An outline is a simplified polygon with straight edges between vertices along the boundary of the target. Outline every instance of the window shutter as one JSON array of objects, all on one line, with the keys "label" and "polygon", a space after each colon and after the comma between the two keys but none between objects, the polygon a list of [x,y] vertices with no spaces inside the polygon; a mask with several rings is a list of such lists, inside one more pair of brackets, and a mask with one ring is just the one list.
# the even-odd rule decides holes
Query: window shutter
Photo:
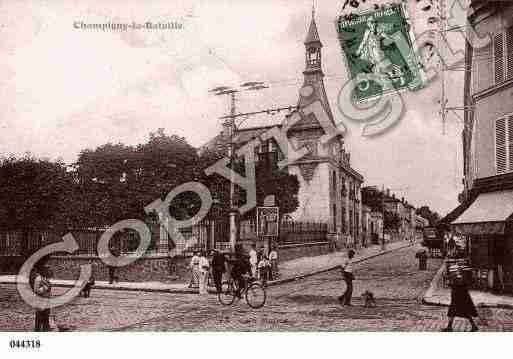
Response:
[{"label": "window shutter", "polygon": [[507,169],[507,157],[506,134],[506,118],[501,118],[496,121],[495,135],[496,157],[496,164],[497,174],[505,173]]},{"label": "window shutter", "polygon": [[495,82],[496,84],[500,83],[504,81],[504,46],[503,33],[499,33],[494,35],[494,56]]},{"label": "window shutter", "polygon": [[513,79],[513,26],[512,26],[506,30],[506,49],[507,71],[506,78],[509,79]]},{"label": "window shutter", "polygon": [[508,167],[509,171],[513,171],[513,115],[511,115],[507,117],[507,134],[508,154]]}]

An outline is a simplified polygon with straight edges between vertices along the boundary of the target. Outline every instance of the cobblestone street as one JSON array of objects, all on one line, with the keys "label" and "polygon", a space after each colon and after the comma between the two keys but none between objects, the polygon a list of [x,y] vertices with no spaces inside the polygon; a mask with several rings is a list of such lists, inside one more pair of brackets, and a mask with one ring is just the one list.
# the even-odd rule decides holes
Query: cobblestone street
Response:
[{"label": "cobblestone street", "polygon": [[[243,300],[230,307],[222,306],[214,295],[204,297],[188,294],[174,294],[100,290],[93,290],[91,298],[77,298],[74,302],[55,310],[56,323],[79,331],[100,330],[150,331],[183,330],[187,331],[224,330],[253,331],[277,330],[396,331],[438,331],[445,326],[446,307],[421,305],[420,299],[441,264],[441,260],[430,260],[427,271],[419,272],[414,254],[417,248],[408,247],[363,262],[355,266],[353,307],[341,307],[336,299],[345,288],[339,272],[332,271],[302,280],[269,288],[267,304],[261,309],[253,310]],[[33,311],[21,301],[13,285],[1,285],[0,290],[0,330],[31,330],[33,323]],[[503,309],[479,308],[480,317],[478,323],[483,331],[513,330],[513,311]],[[377,308],[363,308],[361,295],[364,290],[373,291],[377,302]],[[470,330],[469,326],[464,320],[456,319],[455,330]]]}]

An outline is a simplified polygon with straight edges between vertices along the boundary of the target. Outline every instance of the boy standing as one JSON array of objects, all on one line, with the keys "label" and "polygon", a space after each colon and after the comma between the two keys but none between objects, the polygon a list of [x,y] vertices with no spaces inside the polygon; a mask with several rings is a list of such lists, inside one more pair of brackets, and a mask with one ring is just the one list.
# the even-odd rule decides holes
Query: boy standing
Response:
[{"label": "boy standing", "polygon": [[[49,269],[44,265],[38,272],[35,279],[34,284],[34,288],[35,294],[44,298],[51,298],[51,286],[50,279],[51,273]],[[44,331],[51,331],[50,322],[50,308],[42,309],[37,308],[35,315],[35,332]]]},{"label": "boy standing", "polygon": [[346,289],[342,296],[341,295],[338,299],[342,305],[351,306],[351,300],[353,289],[353,285],[352,283],[354,278],[353,273],[352,261],[355,254],[355,252],[353,249],[349,249],[347,256],[347,259],[345,259],[340,267],[341,268],[346,286]]}]

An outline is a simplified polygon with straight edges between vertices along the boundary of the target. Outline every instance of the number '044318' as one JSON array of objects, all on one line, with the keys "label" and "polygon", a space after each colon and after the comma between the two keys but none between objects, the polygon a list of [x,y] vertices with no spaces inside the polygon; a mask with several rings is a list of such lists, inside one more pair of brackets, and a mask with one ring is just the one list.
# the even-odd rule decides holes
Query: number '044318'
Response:
[{"label": "number '044318'", "polygon": [[41,345],[40,340],[10,340],[9,344],[10,348],[15,349],[36,349],[40,348]]}]

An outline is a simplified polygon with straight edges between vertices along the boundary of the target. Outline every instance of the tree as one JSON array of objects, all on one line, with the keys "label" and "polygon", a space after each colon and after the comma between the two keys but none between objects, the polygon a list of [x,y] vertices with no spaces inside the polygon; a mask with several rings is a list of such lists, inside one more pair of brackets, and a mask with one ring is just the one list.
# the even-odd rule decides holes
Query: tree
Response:
[{"label": "tree", "polygon": [[140,213],[136,213],[137,209],[133,205],[134,194],[128,181],[128,174],[133,171],[135,152],[134,148],[120,143],[116,144],[108,143],[93,149],[86,149],[80,152],[75,167],[76,184],[73,191],[70,195],[70,205],[74,208],[72,220],[75,226],[106,226],[123,219],[140,218]]},{"label": "tree", "polygon": [[63,225],[65,221],[66,208],[63,204],[65,196],[69,191],[73,184],[72,176],[68,173],[64,164],[60,162],[52,162],[48,160],[39,160],[28,154],[21,158],[9,157],[0,160],[0,217],[0,226],[7,228],[45,228],[50,226]]},{"label": "tree", "polygon": [[[268,159],[264,158],[255,164],[256,182],[256,192],[257,206],[262,206],[266,196],[271,195],[275,196],[276,204],[280,209],[280,216],[291,213],[297,209],[299,205],[297,196],[299,189],[299,183],[296,176],[288,174],[286,170],[279,171],[273,158],[269,157]],[[203,175],[201,182],[208,186],[215,200],[214,211],[211,211],[210,215],[216,217],[227,218],[229,211],[229,201],[230,181],[215,173],[210,176]],[[201,169],[203,170],[210,166],[220,159],[225,157],[221,148],[204,150],[200,156]],[[246,194],[236,185],[235,203],[238,208],[246,203]],[[242,160],[238,158],[234,164],[234,170],[245,177],[245,166]],[[255,218],[256,213],[256,209],[254,208],[244,214],[242,219]],[[271,156],[272,152],[267,155]]]},{"label": "tree", "polygon": [[[130,179],[135,180],[137,196],[137,208],[143,210],[146,205],[159,198],[163,200],[170,191],[183,184],[192,181],[198,181],[200,177],[198,166],[199,157],[196,149],[189,144],[184,137],[173,135],[169,136],[165,134],[163,129],[159,129],[155,132],[151,132],[148,142],[137,147],[135,168]],[[186,192],[177,196],[171,203],[170,212],[175,218],[182,219],[193,216],[200,207],[200,198],[191,192]]]},{"label": "tree", "polygon": [[399,229],[401,225],[401,220],[397,213],[386,211],[384,213],[384,229],[389,230],[395,230]]},{"label": "tree", "polygon": [[[197,172],[197,152],[183,137],[172,135],[168,137],[161,128],[155,132],[151,132],[148,141],[135,147],[122,144],[107,144],[100,146],[93,150],[88,149],[81,152],[76,165],[77,184],[74,197],[83,201],[73,201],[78,215],[73,220],[82,224],[101,226],[109,225],[123,219],[148,219],[144,209],[147,205],[158,199],[164,200],[168,193],[181,184],[194,180]],[[199,198],[190,192],[178,195],[171,203],[170,212],[175,218],[182,219],[192,214],[199,206]]]},{"label": "tree", "polygon": [[416,210],[416,214],[428,220],[430,226],[436,226],[440,220],[441,218],[439,214],[435,212],[434,212],[426,205],[420,207]]},{"label": "tree", "polygon": [[[280,210],[280,218],[287,214],[294,212],[299,207],[299,201],[297,195],[299,191],[299,182],[296,175],[291,175],[285,170],[278,170],[277,167],[271,168],[265,165],[256,165],[256,182],[257,206],[263,206],[265,197],[269,195],[275,195],[276,205]],[[256,208],[251,211],[248,211],[245,217],[250,217],[255,218],[256,212]]]},{"label": "tree", "polygon": [[370,207],[372,211],[377,211],[381,212],[383,209],[383,198],[384,194],[375,187],[363,187],[362,190],[362,203],[365,205]]}]

